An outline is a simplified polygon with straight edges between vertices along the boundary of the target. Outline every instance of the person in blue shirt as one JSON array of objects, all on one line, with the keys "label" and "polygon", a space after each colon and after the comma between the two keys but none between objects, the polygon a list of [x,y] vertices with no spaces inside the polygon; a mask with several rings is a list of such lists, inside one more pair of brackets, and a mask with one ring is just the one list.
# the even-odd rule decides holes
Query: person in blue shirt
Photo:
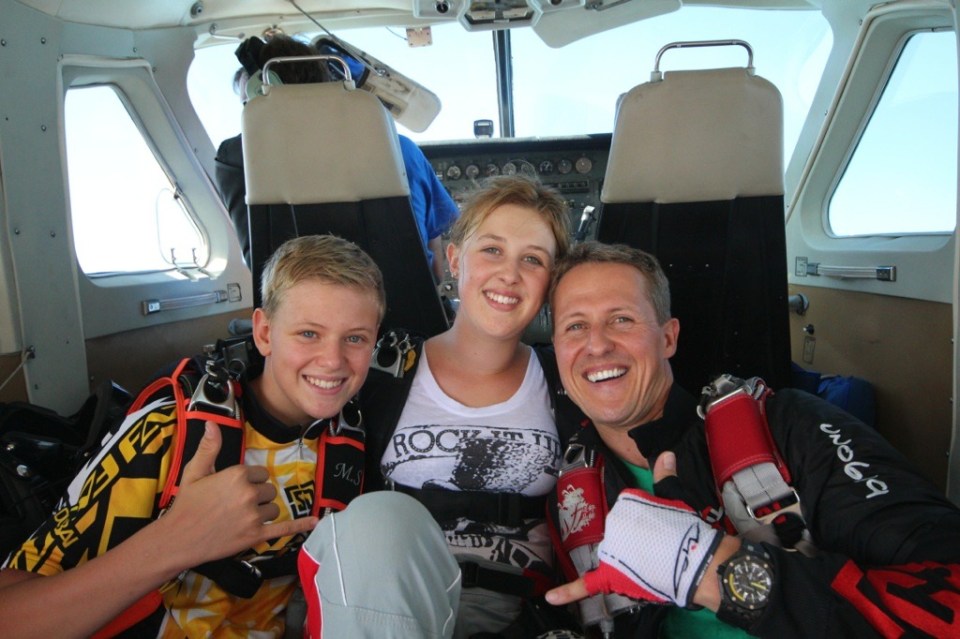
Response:
[{"label": "person in blue shirt", "polygon": [[404,164],[409,184],[411,205],[435,280],[439,282],[443,280],[443,258],[442,235],[459,216],[459,208],[436,176],[432,166],[417,144],[403,135],[398,135]]}]

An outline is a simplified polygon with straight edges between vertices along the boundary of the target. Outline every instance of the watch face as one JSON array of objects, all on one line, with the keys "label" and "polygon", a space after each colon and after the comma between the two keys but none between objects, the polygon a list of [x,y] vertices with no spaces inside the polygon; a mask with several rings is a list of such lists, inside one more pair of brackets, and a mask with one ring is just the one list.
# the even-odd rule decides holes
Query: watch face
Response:
[{"label": "watch face", "polygon": [[727,563],[723,574],[722,581],[727,598],[732,604],[751,610],[759,608],[767,604],[772,588],[772,572],[769,563],[762,559],[751,555],[741,555],[734,558]]}]

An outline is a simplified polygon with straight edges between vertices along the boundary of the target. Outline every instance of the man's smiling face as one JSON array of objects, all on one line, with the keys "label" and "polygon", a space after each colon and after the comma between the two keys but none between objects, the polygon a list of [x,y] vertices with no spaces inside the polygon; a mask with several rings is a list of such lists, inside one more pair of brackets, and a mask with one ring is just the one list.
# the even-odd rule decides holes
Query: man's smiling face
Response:
[{"label": "man's smiling face", "polygon": [[561,379],[568,394],[600,428],[628,429],[660,417],[673,379],[668,359],[676,352],[679,325],[676,319],[670,319],[662,325],[658,324],[654,307],[649,298],[647,282],[639,270],[625,263],[582,263],[568,271],[560,281],[553,296],[554,342]]}]

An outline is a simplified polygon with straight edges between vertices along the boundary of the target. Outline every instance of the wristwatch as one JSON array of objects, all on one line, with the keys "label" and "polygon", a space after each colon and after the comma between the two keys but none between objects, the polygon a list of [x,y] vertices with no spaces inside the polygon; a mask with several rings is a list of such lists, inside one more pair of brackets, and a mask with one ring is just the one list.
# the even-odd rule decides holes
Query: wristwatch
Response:
[{"label": "wristwatch", "polygon": [[743,542],[739,551],[718,567],[717,572],[720,587],[721,601],[717,616],[721,621],[743,629],[748,629],[761,617],[770,599],[775,577],[769,556],[761,545]]}]

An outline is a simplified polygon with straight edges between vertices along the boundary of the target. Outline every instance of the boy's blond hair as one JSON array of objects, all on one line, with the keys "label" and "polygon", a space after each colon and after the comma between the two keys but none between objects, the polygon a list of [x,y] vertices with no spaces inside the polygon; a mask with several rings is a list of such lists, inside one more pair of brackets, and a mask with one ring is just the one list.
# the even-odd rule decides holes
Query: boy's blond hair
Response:
[{"label": "boy's blond hair", "polygon": [[380,321],[382,322],[386,307],[386,299],[382,273],[370,256],[353,243],[332,235],[306,235],[286,241],[272,255],[264,267],[261,278],[262,309],[269,317],[276,311],[288,290],[302,281],[316,279],[327,283],[349,287],[371,293],[377,301]]}]

